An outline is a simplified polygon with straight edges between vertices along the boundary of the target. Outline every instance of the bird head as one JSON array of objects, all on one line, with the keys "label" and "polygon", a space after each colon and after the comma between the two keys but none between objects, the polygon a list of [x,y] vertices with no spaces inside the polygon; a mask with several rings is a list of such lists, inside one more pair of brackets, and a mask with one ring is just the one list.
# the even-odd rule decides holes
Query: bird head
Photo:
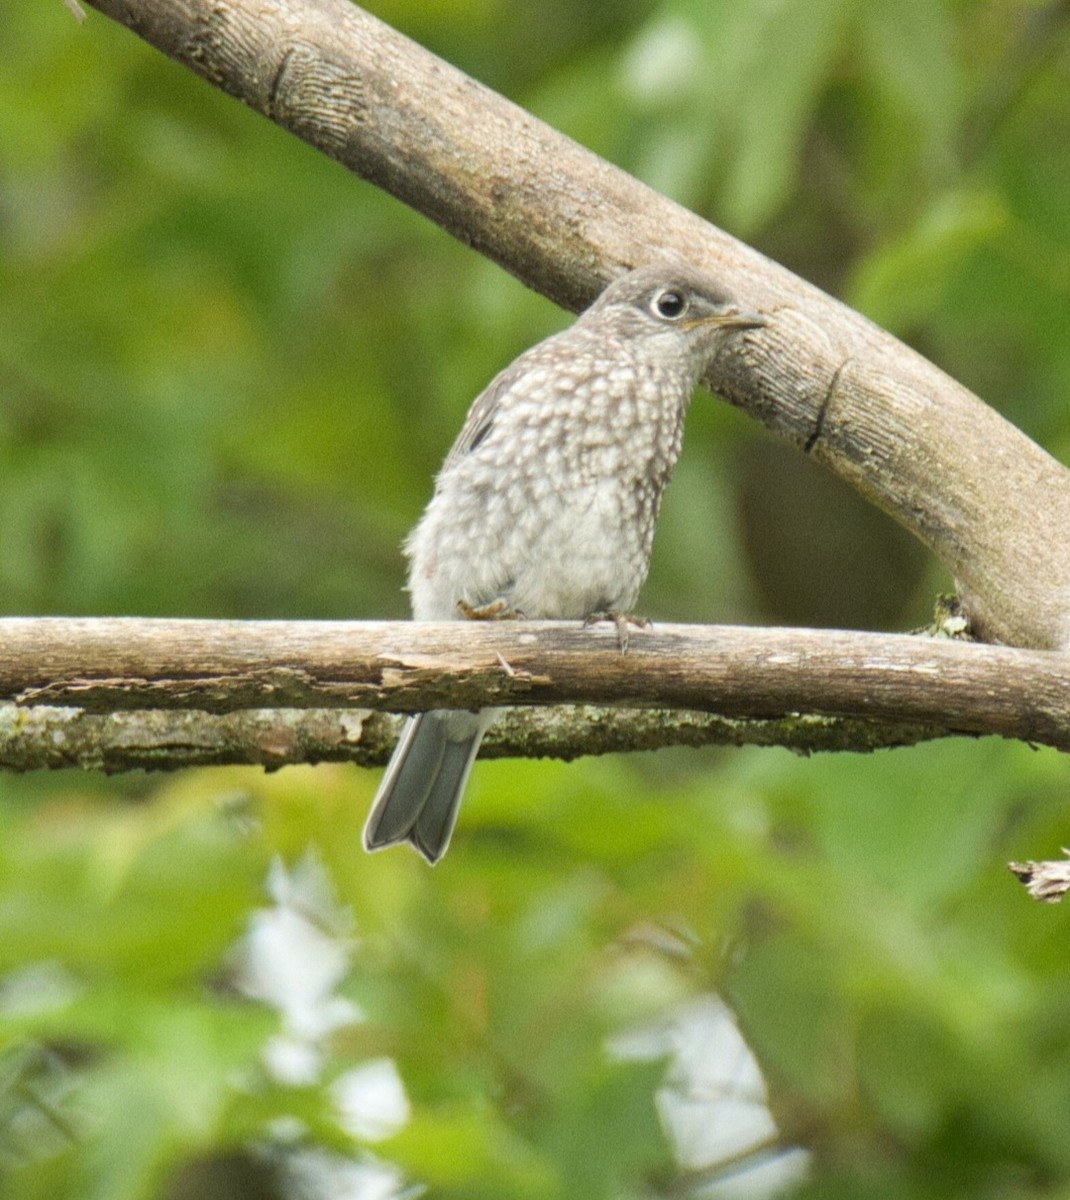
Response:
[{"label": "bird head", "polygon": [[664,346],[669,353],[682,354],[705,361],[733,332],[764,326],[767,322],[763,317],[740,306],[718,283],[702,272],[681,264],[655,264],[631,270],[610,283],[581,319],[608,325],[625,338],[642,338]]}]

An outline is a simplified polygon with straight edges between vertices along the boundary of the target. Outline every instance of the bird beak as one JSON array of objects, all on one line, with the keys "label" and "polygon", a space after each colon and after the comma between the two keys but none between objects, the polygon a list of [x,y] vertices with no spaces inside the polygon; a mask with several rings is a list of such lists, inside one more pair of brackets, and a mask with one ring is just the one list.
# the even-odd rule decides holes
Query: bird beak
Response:
[{"label": "bird beak", "polygon": [[692,329],[701,326],[710,325],[725,329],[745,329],[763,327],[769,323],[765,318],[753,312],[733,307],[726,307],[712,313],[694,318],[683,323],[683,328]]},{"label": "bird beak", "polygon": [[742,329],[765,327],[769,323],[764,317],[746,310],[730,308],[710,316],[707,321],[723,328]]}]

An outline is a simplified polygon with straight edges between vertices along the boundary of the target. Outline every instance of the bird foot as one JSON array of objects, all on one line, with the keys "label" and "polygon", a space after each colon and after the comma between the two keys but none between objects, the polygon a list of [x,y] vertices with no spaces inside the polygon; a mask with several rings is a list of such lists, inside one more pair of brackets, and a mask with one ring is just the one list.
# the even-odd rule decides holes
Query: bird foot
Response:
[{"label": "bird foot", "polygon": [[504,599],[500,598],[487,604],[479,606],[473,606],[462,600],[458,600],[456,607],[458,611],[465,619],[486,621],[493,620],[501,620],[522,619],[523,615],[520,611],[510,608]]},{"label": "bird foot", "polygon": [[606,621],[613,622],[616,628],[619,648],[622,653],[626,653],[629,643],[629,626],[644,629],[652,628],[652,622],[647,618],[634,614],[626,614],[610,610],[591,613],[583,621],[584,628]]}]

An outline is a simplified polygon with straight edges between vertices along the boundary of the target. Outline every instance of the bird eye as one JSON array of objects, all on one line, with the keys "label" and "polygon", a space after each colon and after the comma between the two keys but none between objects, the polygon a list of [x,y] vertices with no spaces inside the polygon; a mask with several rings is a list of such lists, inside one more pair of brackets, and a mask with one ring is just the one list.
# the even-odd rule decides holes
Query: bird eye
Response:
[{"label": "bird eye", "polygon": [[655,314],[669,320],[674,320],[680,317],[687,309],[687,300],[676,290],[665,290],[656,296],[653,303]]}]

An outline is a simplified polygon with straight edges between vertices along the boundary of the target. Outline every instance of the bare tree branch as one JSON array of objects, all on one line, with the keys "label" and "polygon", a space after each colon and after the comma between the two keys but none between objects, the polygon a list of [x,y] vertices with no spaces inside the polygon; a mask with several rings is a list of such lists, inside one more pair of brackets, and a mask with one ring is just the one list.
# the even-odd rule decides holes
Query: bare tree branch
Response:
[{"label": "bare tree branch", "polygon": [[539,290],[574,309],[588,301],[616,269],[668,255],[686,258],[719,276],[745,303],[774,317],[769,326],[727,350],[707,373],[709,386],[818,459],[911,529],[950,568],[976,629],[990,640],[1044,648],[1070,647],[1070,473],[1025,436],[937,368],[851,310],[557,133],[345,0],[88,0],[172,57],[420,211]]},{"label": "bare tree branch", "polygon": [[[254,709],[218,714],[195,710],[136,710],[97,714],[73,707],[36,706],[31,708],[0,702],[0,769],[20,772],[48,768],[75,768],[112,773],[141,769],[169,771],[198,766],[259,765],[269,770],[300,763],[347,762],[369,767],[385,765],[401,728],[402,717],[365,709]],[[509,710],[485,738],[480,751],[481,758],[518,757],[573,759],[583,756],[657,749],[670,746],[743,745],[780,746],[804,755],[825,751],[863,752],[911,745],[950,734],[947,728],[935,725],[871,722],[797,715],[779,720],[745,720],[691,711],[643,710],[583,705]]]},{"label": "bare tree branch", "polygon": [[[620,654],[614,626],[584,628],[571,622],[431,623],[158,620],[140,619],[0,618],[0,698],[24,706],[68,706],[93,712],[145,709],[195,709],[219,714],[261,709],[328,709],[417,711],[432,707],[539,706],[567,703],[678,709],[769,721],[806,714],[878,724],[878,745],[896,722],[928,726],[903,738],[948,734],[998,734],[1070,750],[1070,655],[929,638],[813,630],[663,625],[634,635],[628,654]],[[261,733],[269,747],[257,761],[286,759],[287,718],[276,714]],[[565,756],[584,751],[583,739],[576,739]],[[345,736],[354,741],[358,712]],[[806,749],[796,732],[787,743]],[[547,752],[517,743],[523,753]],[[191,733],[186,744],[201,753]]]}]

